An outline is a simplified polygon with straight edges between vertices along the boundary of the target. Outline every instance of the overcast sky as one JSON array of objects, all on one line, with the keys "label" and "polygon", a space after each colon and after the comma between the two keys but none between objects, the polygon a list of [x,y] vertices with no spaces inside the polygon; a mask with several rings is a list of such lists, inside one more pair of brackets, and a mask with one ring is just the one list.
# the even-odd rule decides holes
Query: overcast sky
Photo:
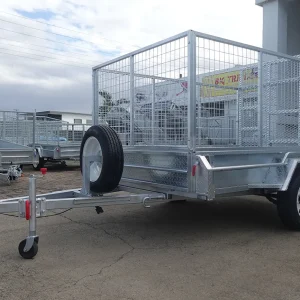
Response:
[{"label": "overcast sky", "polygon": [[[25,0],[10,0],[0,2],[0,110],[9,110],[18,109],[22,111],[45,110],[56,110],[81,112],[91,112],[92,103],[92,85],[91,68],[102,62],[176,34],[190,29],[258,46],[262,45],[262,8],[256,6],[254,0],[176,0],[153,0],[149,1],[133,0]],[[51,26],[43,23],[49,23],[56,26]]]}]

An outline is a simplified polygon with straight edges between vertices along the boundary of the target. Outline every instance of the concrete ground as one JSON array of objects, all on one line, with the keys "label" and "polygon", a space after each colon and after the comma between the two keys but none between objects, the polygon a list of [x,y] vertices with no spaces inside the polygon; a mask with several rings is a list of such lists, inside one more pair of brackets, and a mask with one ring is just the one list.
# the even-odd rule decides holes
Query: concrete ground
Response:
[{"label": "concrete ground", "polygon": [[[105,300],[128,299],[140,300],[168,299],[172,300],[193,299],[271,299],[300,299],[300,242],[299,233],[287,231],[281,224],[277,216],[276,207],[262,198],[254,197],[242,197],[210,202],[196,202],[155,204],[150,210],[139,206],[121,206],[105,207],[103,214],[97,215],[93,208],[68,211],[64,214],[38,220],[39,254],[32,260],[25,260],[20,257],[17,250],[18,244],[26,235],[28,225],[24,219],[0,215],[0,299],[4,300],[101,299]],[[38,192],[80,187],[80,173],[78,169],[58,170],[54,168],[38,184]],[[28,173],[10,187],[0,186],[1,198],[26,194]]]}]

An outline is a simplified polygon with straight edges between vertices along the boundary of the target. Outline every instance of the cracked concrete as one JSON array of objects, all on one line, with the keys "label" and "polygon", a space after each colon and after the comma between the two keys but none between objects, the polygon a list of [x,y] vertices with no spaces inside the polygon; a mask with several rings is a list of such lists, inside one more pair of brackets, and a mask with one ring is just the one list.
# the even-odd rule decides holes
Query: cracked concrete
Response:
[{"label": "cracked concrete", "polygon": [[73,286],[75,286],[84,280],[90,277],[96,276],[97,275],[101,276],[103,271],[111,267],[116,264],[126,256],[132,252],[135,248],[131,245],[124,239],[121,237],[114,234],[110,233],[106,230],[100,227],[97,228],[92,225],[93,224],[87,223],[83,223],[79,221],[74,220],[69,217],[63,215],[59,215],[62,217],[68,220],[77,224],[78,224],[86,225],[96,230],[100,228],[105,234],[112,237],[117,238],[130,247],[130,250],[129,250],[124,253],[114,261],[108,265],[107,266],[103,266],[98,272],[94,274],[90,274],[81,278],[74,283]]},{"label": "cracked concrete", "polygon": [[[19,257],[17,250],[18,243],[26,236],[28,228],[26,221],[11,217],[0,215],[0,300],[77,300],[92,299],[113,300],[118,299],[129,300],[168,299],[172,300],[193,299],[249,299],[295,300],[300,298],[300,267],[299,250],[300,244],[299,233],[285,230],[278,219],[275,206],[262,198],[254,197],[241,197],[206,203],[190,202],[179,204],[158,204],[149,209],[145,209],[141,206],[122,206],[104,207],[104,214],[97,215],[94,209],[74,209],[64,214],[38,220],[38,233],[40,237],[39,252],[36,258],[28,261]],[[47,176],[47,180],[38,183],[39,191],[69,188],[80,186],[80,173],[77,169],[66,172],[52,170]],[[21,195],[27,192],[27,186],[21,181],[14,184],[13,188],[1,187],[2,193],[9,196]]]}]

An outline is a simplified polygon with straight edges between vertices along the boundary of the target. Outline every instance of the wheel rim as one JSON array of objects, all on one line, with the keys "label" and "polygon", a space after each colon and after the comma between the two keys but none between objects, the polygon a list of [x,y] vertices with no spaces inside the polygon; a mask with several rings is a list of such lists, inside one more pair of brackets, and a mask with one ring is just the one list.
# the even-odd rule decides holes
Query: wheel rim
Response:
[{"label": "wheel rim", "polygon": [[297,203],[297,210],[299,217],[300,215],[300,187],[297,194],[296,205]]},{"label": "wheel rim", "polygon": [[99,141],[94,137],[89,137],[86,141],[84,145],[83,152],[83,157],[92,156],[100,156],[100,161],[98,162],[93,162],[90,166],[90,180],[91,182],[95,182],[100,176],[102,169],[103,159],[101,147]]}]

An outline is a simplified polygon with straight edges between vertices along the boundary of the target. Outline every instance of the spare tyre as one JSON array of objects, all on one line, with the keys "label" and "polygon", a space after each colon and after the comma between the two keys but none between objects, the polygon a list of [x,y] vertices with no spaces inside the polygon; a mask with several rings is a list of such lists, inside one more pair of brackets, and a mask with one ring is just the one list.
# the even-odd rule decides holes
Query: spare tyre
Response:
[{"label": "spare tyre", "polygon": [[104,125],[96,125],[89,128],[85,134],[82,141],[80,151],[80,166],[82,172],[83,164],[83,159],[88,156],[99,156],[101,161],[92,162],[90,166],[90,191],[97,193],[104,193],[113,191],[118,185],[121,179],[123,171],[124,161],[123,147],[118,135],[111,127]]}]

